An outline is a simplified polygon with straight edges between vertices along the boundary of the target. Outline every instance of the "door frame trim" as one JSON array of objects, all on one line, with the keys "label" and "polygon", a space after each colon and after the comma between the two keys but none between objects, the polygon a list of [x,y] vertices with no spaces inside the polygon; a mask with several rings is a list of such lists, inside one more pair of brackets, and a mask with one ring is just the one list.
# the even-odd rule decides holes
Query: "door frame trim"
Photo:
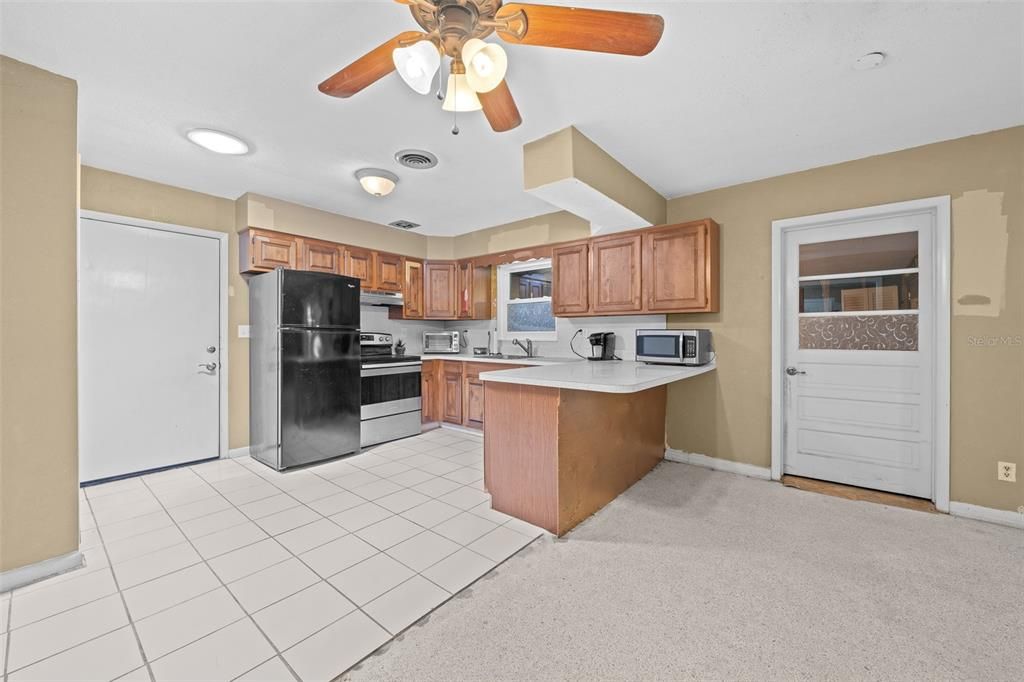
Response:
[{"label": "door frame trim", "polygon": [[[228,334],[228,301],[229,297],[228,268],[229,233],[221,232],[84,209],[80,209],[77,229],[76,283],[77,289],[76,296],[80,298],[81,290],[80,274],[81,270],[81,219],[87,219],[144,229],[156,230],[213,239],[217,240],[219,248],[219,301],[219,346],[220,350],[219,395],[219,433],[218,458],[229,457],[228,440],[228,373],[229,369]],[[80,313],[76,313],[77,320],[76,329],[77,338],[80,339]],[[81,403],[81,382],[78,382],[78,399]],[[76,338],[77,356],[81,355],[81,347]],[[79,312],[81,308],[79,299],[78,308]]]},{"label": "door frame trim", "polygon": [[784,260],[783,237],[789,231],[862,220],[909,214],[932,213],[934,227],[933,296],[935,313],[933,386],[935,393],[933,403],[934,450],[932,500],[939,511],[948,512],[950,505],[950,382],[951,224],[950,195],[913,200],[772,221],[771,356],[771,479],[781,481],[784,455],[784,340],[783,336]]}]

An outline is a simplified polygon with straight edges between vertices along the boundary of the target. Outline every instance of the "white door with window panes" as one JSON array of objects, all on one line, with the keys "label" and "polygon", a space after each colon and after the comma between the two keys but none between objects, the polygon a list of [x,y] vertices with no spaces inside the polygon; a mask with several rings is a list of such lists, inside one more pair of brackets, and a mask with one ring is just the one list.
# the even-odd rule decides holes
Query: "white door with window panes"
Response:
[{"label": "white door with window panes", "polygon": [[783,285],[782,356],[784,391],[783,473],[926,498],[934,495],[935,437],[935,220],[934,211],[912,211],[870,219],[822,222],[784,230],[781,237]]}]

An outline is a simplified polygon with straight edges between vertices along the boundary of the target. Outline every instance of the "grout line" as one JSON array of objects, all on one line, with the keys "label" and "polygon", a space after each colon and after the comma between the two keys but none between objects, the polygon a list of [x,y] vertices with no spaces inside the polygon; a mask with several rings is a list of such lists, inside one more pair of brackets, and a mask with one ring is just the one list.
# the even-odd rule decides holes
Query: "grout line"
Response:
[{"label": "grout line", "polygon": [[[181,528],[180,523],[170,514],[169,509],[164,503],[156,494],[154,490],[149,485],[144,476],[138,476],[139,480],[143,487],[156,501],[160,508],[159,510],[155,510],[136,516],[128,517],[121,519],[117,519],[109,522],[110,525],[114,524],[152,514],[161,511],[170,519],[171,523],[182,535],[185,539],[185,541],[180,543],[176,543],[170,546],[176,546],[180,544],[189,544],[192,548],[196,552],[200,559],[198,562],[179,568],[172,572],[155,577],[132,586],[132,588],[166,577],[180,571],[197,565],[200,563],[204,564],[213,574],[222,587],[227,590],[228,594],[233,598],[236,603],[245,615],[215,630],[185,644],[177,648],[163,654],[157,659],[163,658],[185,647],[195,643],[245,619],[247,617],[268,642],[273,650],[276,652],[276,657],[280,658],[285,666],[296,679],[300,679],[295,672],[284,658],[282,653],[270,639],[259,625],[255,621],[252,615],[248,611],[238,600],[228,587],[228,584],[224,582],[219,575],[209,565],[208,561],[196,548],[192,541],[192,539],[187,536]],[[216,556],[223,556],[230,553],[244,548],[265,540],[271,539],[284,549],[285,552],[291,557],[296,559],[314,573],[317,577],[319,582],[323,582],[330,586],[355,607],[354,610],[332,621],[328,624],[307,636],[298,642],[297,642],[288,648],[290,649],[300,644],[321,631],[334,624],[339,620],[347,616],[356,611],[362,612],[364,615],[390,635],[390,631],[375,619],[367,613],[361,607],[357,605],[335,586],[329,582],[329,578],[333,577],[353,566],[363,562],[361,561],[331,575],[326,578],[323,577],[303,560],[295,553],[281,543],[275,536],[268,533],[267,536],[256,541]],[[135,621],[127,607],[126,601],[115,571],[113,562],[111,562],[109,554],[106,547],[106,541],[103,537],[103,533],[100,522],[95,522],[95,514],[92,509],[91,505],[91,501],[88,495],[86,495],[85,503],[89,510],[90,515],[94,518],[95,526],[91,529],[96,531],[100,539],[99,547],[102,549],[107,560],[106,568],[110,570],[112,578],[114,581],[117,593],[120,598],[123,607],[128,621],[128,625],[131,627],[144,664],[150,676],[151,681],[155,679],[151,667],[151,663],[143,648],[136,628]],[[227,507],[236,509],[246,516],[247,520],[252,523],[256,523],[256,520],[249,517],[242,512],[239,506],[234,503],[229,499],[225,497],[224,493],[212,485],[212,483],[204,478],[193,470],[191,466],[183,466],[181,470],[189,470],[206,484],[216,491],[216,494],[209,497],[179,505],[179,507],[200,502],[206,499],[212,499],[213,497],[220,496],[231,506]],[[289,497],[290,497],[298,503],[298,506],[304,506],[312,510],[319,518],[307,524],[303,524],[301,525],[278,534],[278,535],[302,528],[323,519],[330,521],[329,517],[310,507],[308,503],[302,501],[290,494],[289,490],[280,487],[271,480],[260,476],[261,479],[273,486]],[[94,637],[57,652],[56,652],[36,661],[34,661],[26,666],[22,666],[19,670],[26,667],[36,664],[74,648],[81,646],[120,629],[120,627],[110,631],[102,633]],[[413,624],[414,624],[449,600],[457,593],[448,593],[448,590],[435,583],[425,576],[423,576],[421,571],[417,571],[411,567],[407,567],[414,572],[414,575],[420,575],[426,580],[432,584],[436,585],[440,589],[449,594],[449,597],[429,611],[416,619]],[[211,593],[221,588],[218,587],[211,590],[209,590],[199,595],[195,595],[187,599],[148,615],[141,620],[157,614],[158,613],[162,613],[181,604],[184,604],[197,598]],[[352,491],[337,484],[332,480],[315,472],[316,471],[309,470],[309,472],[322,481],[325,481],[338,488],[339,492],[345,491],[353,494],[359,497],[363,497]],[[415,525],[419,526],[422,530],[409,538],[405,538],[407,540],[422,534],[424,532],[431,529],[404,517],[401,517],[401,513],[397,513],[385,508],[390,514],[388,518],[395,517],[399,517]],[[79,605],[70,608],[60,612],[56,613],[34,622],[37,623],[59,614],[90,603],[113,596],[113,594],[109,594]],[[6,680],[7,671],[6,669],[9,664],[9,652],[11,644],[11,635],[12,630],[9,626],[7,634],[7,655],[5,656],[4,677]],[[270,604],[262,607],[259,611],[290,597],[312,586],[307,586]],[[170,526],[163,526],[160,528],[152,529],[121,538],[114,542],[119,542],[123,540],[150,532],[154,530],[160,530]],[[374,598],[370,603],[378,599],[399,586],[412,579],[411,577]],[[168,549],[168,547],[162,547],[151,551],[128,560],[128,561],[138,559],[161,550]],[[389,478],[381,476],[377,476],[370,471],[371,467],[364,469],[360,467],[355,467],[361,470],[375,476],[380,480],[390,480]],[[289,560],[290,559],[283,559],[283,560],[265,567],[249,575],[255,575],[255,574]],[[442,478],[444,475],[438,475],[428,471],[420,469],[411,465],[408,465],[410,469],[414,468],[420,470],[437,478]],[[11,615],[14,595],[12,590],[8,605],[9,615]],[[272,657],[258,663],[257,665],[250,669],[250,671],[262,666],[274,657]],[[315,547],[304,550],[305,553],[334,541],[335,540],[330,540]],[[412,490],[413,488],[409,486],[406,486],[390,481],[404,490]],[[489,569],[483,574],[476,579],[477,580],[485,575],[502,563],[502,561]],[[296,508],[297,507],[291,507],[288,509],[270,514],[260,518],[266,518],[285,511]],[[340,528],[350,535],[354,535],[359,531],[349,531],[339,525]],[[387,550],[380,550],[371,543],[367,543],[377,551],[377,553],[385,553]],[[423,570],[426,570],[452,555],[446,555],[446,556]],[[471,488],[472,484],[461,484],[460,482],[459,487],[466,487],[474,490],[478,490],[475,488]],[[469,550],[468,546],[457,543],[455,543],[460,545],[460,548],[466,549],[474,553],[479,555],[479,553]],[[469,509],[459,509],[460,513],[472,513]],[[381,646],[395,639],[400,633],[397,633]],[[400,459],[385,458],[392,462],[400,462]],[[450,456],[456,456],[460,454],[464,454],[465,451],[459,451]],[[361,660],[341,673],[342,674],[356,665],[364,659],[359,659]],[[428,454],[425,452],[415,452],[414,455],[410,455],[409,457],[421,454]],[[430,500],[434,500],[438,499],[437,497],[426,495]],[[219,532],[222,530],[227,530],[237,526],[231,526],[214,532]],[[524,547],[524,548],[534,541],[537,538],[532,538]],[[365,498],[361,498],[368,502],[376,504],[375,500],[368,500]],[[241,468],[248,470],[244,465],[238,464]],[[357,538],[364,542],[367,542],[361,538],[357,534]],[[395,561],[399,561],[390,555],[387,555]],[[101,499],[106,496],[101,495],[96,499]],[[378,554],[375,554],[362,561],[364,561]],[[331,495],[327,495],[320,499],[324,499]],[[450,446],[445,445],[440,447],[446,448]],[[448,458],[438,458],[434,458],[443,460]],[[497,527],[504,525],[504,523],[496,526]],[[112,496],[119,493],[111,493]],[[254,502],[259,500],[253,500],[249,502]],[[249,576],[237,579],[240,580]],[[313,500],[310,502],[315,502],[318,500]],[[376,498],[386,497],[387,495]],[[120,505],[111,505],[115,507]],[[197,536],[201,538],[206,536]],[[488,556],[484,558],[489,560]],[[458,481],[454,481],[452,482],[459,483]],[[264,500],[268,498],[260,498]],[[136,670],[139,668],[135,668],[132,670]],[[220,511],[227,511],[226,510],[218,510]],[[505,523],[509,522],[507,519]],[[521,551],[522,548],[516,552]],[[363,530],[362,528],[357,530]],[[372,654],[372,651],[368,656]]]},{"label": "grout line", "polygon": [[10,658],[11,638],[11,617],[13,614],[13,590],[11,590],[6,607],[8,612],[7,615],[7,626],[5,631],[6,637],[5,643],[4,662],[3,668],[0,672],[4,681],[6,682]]}]

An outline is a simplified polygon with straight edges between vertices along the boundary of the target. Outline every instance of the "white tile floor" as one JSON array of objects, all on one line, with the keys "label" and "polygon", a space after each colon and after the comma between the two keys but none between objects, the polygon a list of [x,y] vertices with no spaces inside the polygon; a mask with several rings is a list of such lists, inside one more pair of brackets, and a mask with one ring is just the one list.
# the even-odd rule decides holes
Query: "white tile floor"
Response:
[{"label": "white tile floor", "polygon": [[445,429],[371,449],[359,455],[292,472],[278,473],[251,459],[221,460],[87,488],[82,493],[81,521],[85,568],[0,595],[0,667],[8,680],[326,680],[334,678],[540,535],[541,530],[493,510],[483,487],[482,438]]}]

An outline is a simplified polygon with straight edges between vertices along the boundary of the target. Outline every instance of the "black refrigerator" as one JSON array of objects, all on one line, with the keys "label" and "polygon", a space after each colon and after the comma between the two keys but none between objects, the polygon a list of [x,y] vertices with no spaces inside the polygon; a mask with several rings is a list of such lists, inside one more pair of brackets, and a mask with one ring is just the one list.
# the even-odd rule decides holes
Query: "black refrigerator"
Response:
[{"label": "black refrigerator", "polygon": [[310,464],[357,451],[360,446],[360,414],[361,394],[359,324],[359,279],[330,274],[279,269],[249,278],[250,319],[250,453],[253,458],[277,470]]}]

